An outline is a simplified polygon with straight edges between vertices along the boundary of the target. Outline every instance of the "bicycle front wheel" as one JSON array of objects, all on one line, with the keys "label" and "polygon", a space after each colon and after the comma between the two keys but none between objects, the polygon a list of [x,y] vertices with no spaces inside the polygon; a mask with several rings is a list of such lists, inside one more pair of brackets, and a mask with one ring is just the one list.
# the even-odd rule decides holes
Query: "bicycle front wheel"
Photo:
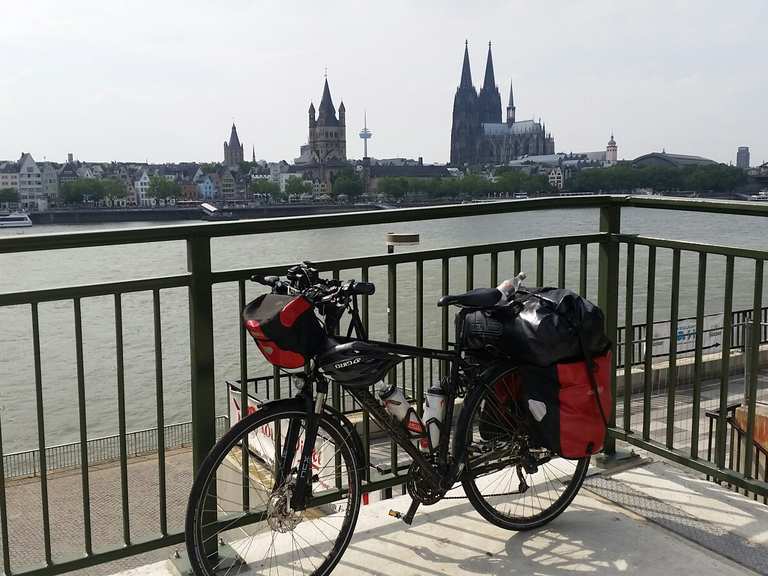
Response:
[{"label": "bicycle front wheel", "polygon": [[465,435],[466,461],[461,483],[468,498],[478,513],[493,524],[509,530],[529,530],[546,524],[563,512],[575,497],[587,473],[590,457],[574,460],[563,459],[540,445],[530,430],[531,418],[526,407],[520,401],[515,369],[501,374],[490,383],[481,385],[468,399],[469,419]]},{"label": "bicycle front wheel", "polygon": [[[219,573],[241,573],[269,574],[274,573],[328,575],[339,561],[351,538],[359,511],[361,487],[356,455],[348,433],[338,421],[328,415],[322,414],[312,460],[312,479],[307,489],[306,510],[296,511],[290,506],[306,430],[306,412],[296,408],[267,406],[240,421],[218,442],[205,459],[193,484],[188,505],[185,528],[188,554],[195,574],[209,576]],[[285,477],[279,472],[291,423],[296,433],[292,460]]]}]

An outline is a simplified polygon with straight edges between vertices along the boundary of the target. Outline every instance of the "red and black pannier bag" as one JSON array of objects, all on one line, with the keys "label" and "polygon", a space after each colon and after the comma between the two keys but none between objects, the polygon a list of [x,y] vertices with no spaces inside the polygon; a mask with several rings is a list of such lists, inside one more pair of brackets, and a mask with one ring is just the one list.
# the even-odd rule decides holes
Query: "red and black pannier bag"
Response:
[{"label": "red and black pannier bag", "polygon": [[324,328],[315,314],[311,304],[305,297],[270,294],[263,294],[248,304],[243,312],[243,319],[245,327],[254,339],[264,356],[271,364],[284,368],[299,368],[304,366],[305,362],[321,350],[327,338]]},{"label": "red and black pannier bag", "polygon": [[[610,383],[610,341],[605,334],[603,313],[597,306],[570,290],[546,287],[518,291],[512,306],[465,312],[456,317],[463,342],[468,349],[482,351],[506,358],[518,366],[517,385],[521,398],[509,400],[510,390],[496,388],[496,395],[500,405],[515,408],[523,404],[529,413],[530,430],[533,442],[567,458],[578,459],[602,450],[612,406]],[[490,434],[481,430],[481,437],[489,440]],[[587,365],[593,366],[592,374],[588,373]],[[497,427],[503,426],[501,422],[491,422]]]},{"label": "red and black pannier bag", "polygon": [[[549,366],[521,365],[519,369],[520,379],[523,384],[525,400],[534,423],[534,431],[543,446],[565,458],[578,459],[602,451],[612,407],[610,380],[611,352],[607,352],[587,360],[582,359],[570,362],[560,362]],[[591,378],[587,368],[591,363],[592,369]]]}]

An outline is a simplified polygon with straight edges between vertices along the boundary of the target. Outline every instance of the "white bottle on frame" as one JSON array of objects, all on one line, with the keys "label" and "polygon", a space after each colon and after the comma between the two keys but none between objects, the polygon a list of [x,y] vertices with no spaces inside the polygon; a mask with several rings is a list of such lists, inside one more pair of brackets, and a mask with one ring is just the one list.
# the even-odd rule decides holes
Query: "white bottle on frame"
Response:
[{"label": "white bottle on frame", "polygon": [[410,435],[413,439],[414,445],[417,446],[419,441],[424,441],[426,434],[425,429],[423,424],[416,412],[405,397],[402,391],[394,385],[390,385],[379,390],[378,395],[386,411],[403,424]]},{"label": "white bottle on frame", "polygon": [[446,409],[446,396],[442,389],[438,386],[432,386],[425,396],[425,405],[423,417],[424,426],[426,427],[427,434],[421,441],[420,446],[422,451],[429,452],[436,450],[439,444],[442,425]]}]

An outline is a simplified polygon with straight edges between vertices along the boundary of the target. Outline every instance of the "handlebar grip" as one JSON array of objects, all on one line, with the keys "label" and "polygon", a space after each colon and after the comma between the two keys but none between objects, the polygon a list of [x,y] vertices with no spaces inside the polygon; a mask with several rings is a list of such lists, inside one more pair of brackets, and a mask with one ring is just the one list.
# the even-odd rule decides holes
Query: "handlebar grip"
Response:
[{"label": "handlebar grip", "polygon": [[361,295],[373,295],[375,292],[375,284],[368,282],[356,282],[352,285],[351,289],[354,294]]},{"label": "handlebar grip", "polygon": [[263,276],[259,274],[255,274],[250,277],[251,281],[264,285],[273,287],[279,280],[279,276]]}]

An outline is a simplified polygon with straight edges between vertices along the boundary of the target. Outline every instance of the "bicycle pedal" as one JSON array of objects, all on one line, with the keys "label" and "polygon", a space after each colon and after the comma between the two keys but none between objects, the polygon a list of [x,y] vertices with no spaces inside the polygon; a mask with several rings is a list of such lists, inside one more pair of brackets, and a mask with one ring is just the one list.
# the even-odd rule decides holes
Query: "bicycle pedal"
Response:
[{"label": "bicycle pedal", "polygon": [[395,510],[389,510],[388,515],[393,517],[397,519],[401,519],[403,516],[403,514]]}]

